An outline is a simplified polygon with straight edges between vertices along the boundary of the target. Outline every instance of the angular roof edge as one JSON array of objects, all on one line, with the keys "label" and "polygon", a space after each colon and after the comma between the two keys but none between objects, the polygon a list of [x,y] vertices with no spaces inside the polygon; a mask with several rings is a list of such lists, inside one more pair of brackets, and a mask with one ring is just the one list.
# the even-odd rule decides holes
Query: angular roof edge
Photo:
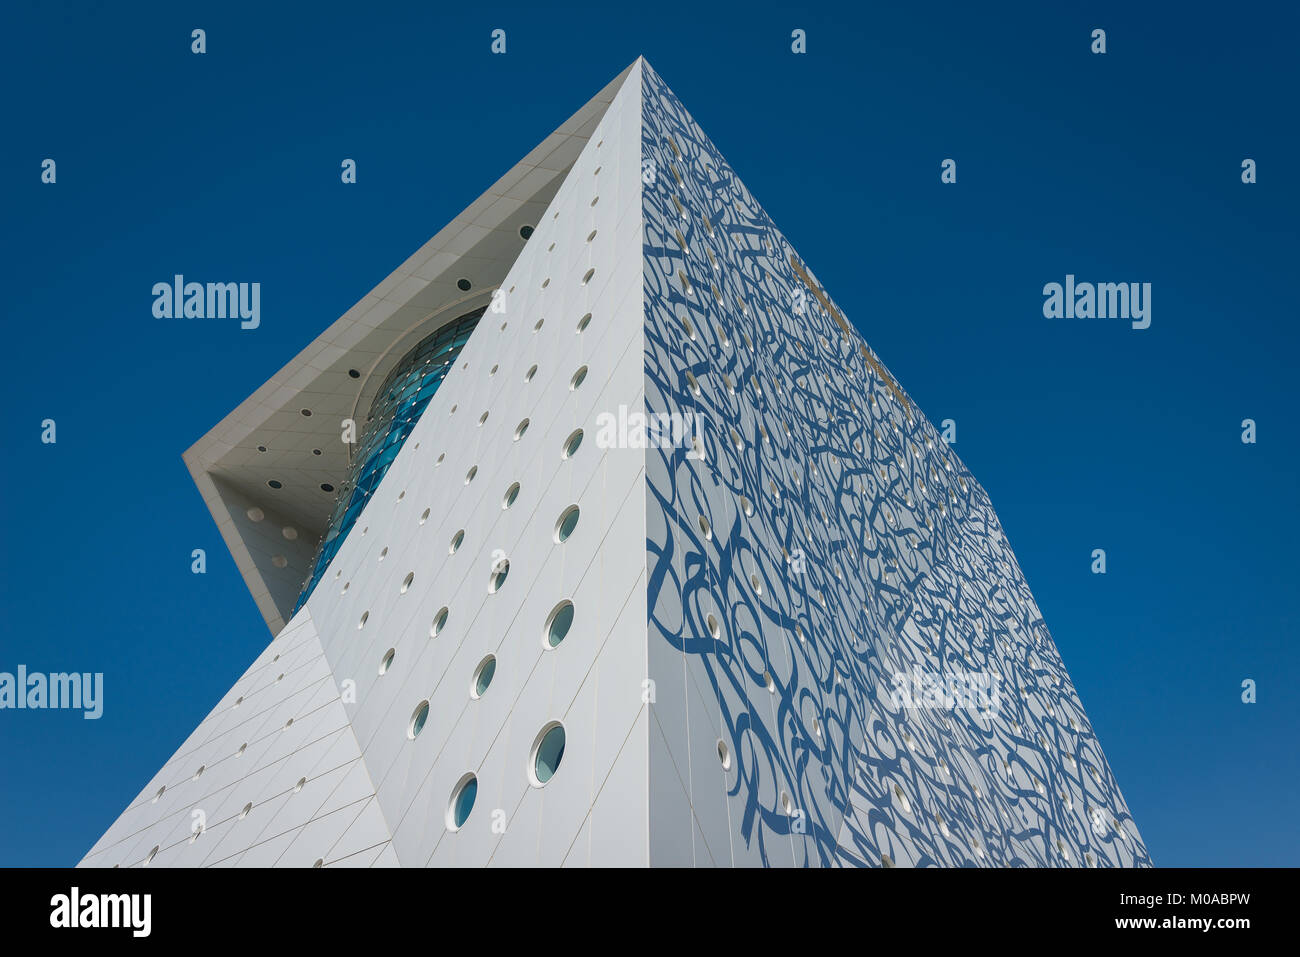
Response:
[{"label": "angular roof edge", "polygon": [[512,266],[527,239],[520,230],[537,223],[623,83],[642,58],[638,57],[484,192],[183,453],[183,459],[272,634],[286,625],[334,504],[333,488],[342,486],[356,446],[340,442],[342,420],[362,421],[380,384],[409,348],[443,325],[486,303]]}]

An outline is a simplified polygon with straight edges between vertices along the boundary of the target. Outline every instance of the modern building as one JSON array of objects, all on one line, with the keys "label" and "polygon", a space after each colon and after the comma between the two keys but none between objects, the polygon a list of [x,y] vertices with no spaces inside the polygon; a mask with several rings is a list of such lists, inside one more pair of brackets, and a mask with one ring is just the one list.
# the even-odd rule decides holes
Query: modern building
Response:
[{"label": "modern building", "polygon": [[274,638],[87,855],[85,866],[883,865],[1147,865],[1150,858],[985,492],[869,347],[660,77],[640,58],[187,452],[185,459]]}]

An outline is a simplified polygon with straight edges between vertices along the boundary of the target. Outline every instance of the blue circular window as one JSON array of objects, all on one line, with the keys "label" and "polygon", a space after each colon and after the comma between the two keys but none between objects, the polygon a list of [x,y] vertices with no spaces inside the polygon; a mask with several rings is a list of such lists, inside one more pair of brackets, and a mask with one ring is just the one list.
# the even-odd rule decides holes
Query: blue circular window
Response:
[{"label": "blue circular window", "polygon": [[552,778],[559,767],[563,757],[566,738],[563,726],[558,723],[553,723],[540,735],[533,752],[532,770],[533,782],[536,786],[543,786]]},{"label": "blue circular window", "polygon": [[447,621],[449,613],[448,607],[443,606],[435,616],[430,629],[430,638],[435,638],[441,631],[444,627]]},{"label": "blue circular window", "polygon": [[429,711],[429,703],[427,700],[421,702],[414,711],[408,729],[408,738],[413,740],[419,735],[426,723]]},{"label": "blue circular window", "polygon": [[457,830],[463,826],[472,811],[477,796],[477,777],[471,773],[462,778],[454,790],[448,812],[447,821],[449,829]]},{"label": "blue circular window", "polygon": [[555,648],[565,639],[572,625],[574,614],[574,606],[571,601],[566,600],[556,607],[548,618],[545,630],[545,640],[548,647]]},{"label": "blue circular window", "polygon": [[580,446],[583,438],[583,430],[580,429],[573,432],[565,442],[562,452],[562,458],[567,459],[572,457],[576,452]]},{"label": "blue circular window", "polygon": [[496,665],[496,660],[494,656],[487,656],[480,664],[476,670],[472,684],[472,697],[477,698],[481,697],[489,687],[494,676]]},{"label": "blue circular window", "polygon": [[580,513],[579,505],[574,504],[563,511],[557,523],[555,538],[557,543],[563,543],[568,539],[576,527]]}]

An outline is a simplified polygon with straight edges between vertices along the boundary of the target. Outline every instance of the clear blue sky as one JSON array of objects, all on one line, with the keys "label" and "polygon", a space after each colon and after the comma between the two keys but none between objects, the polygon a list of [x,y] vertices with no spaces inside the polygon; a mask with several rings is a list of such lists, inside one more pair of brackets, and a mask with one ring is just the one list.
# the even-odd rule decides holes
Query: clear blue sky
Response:
[{"label": "clear blue sky", "polygon": [[[932,422],[956,420],[958,452],[988,490],[1157,865],[1300,864],[1297,549],[1297,241],[1296,12],[1235,5],[1073,4],[860,6],[658,5],[310,4],[286,13],[273,4],[70,4],[6,3],[0,28],[0,72],[6,93],[0,171],[3,206],[5,468],[0,473],[0,671],[103,671],[106,714],[0,711],[0,864],[75,864],[252,660],[269,636],[180,458],[189,446],[635,58],[645,53]],[[262,282],[262,326],[153,319],[151,286],[174,275]],[[1082,280],[1152,282],[1152,326],[1042,318],[1042,286],[1070,273]],[[358,160],[357,185],[339,183],[342,158]],[[208,550],[208,574],[190,574],[191,549]],[[490,55],[489,32],[507,30],[507,55]],[[207,55],[190,54],[192,28],[207,29]],[[1088,52],[1094,27],[1107,29],[1107,54]],[[1108,574],[1090,574],[1092,549],[1107,550]],[[57,185],[39,183],[43,158],[57,160]],[[789,52],[794,27],[808,31],[808,54]],[[940,184],[940,162],[957,160],[958,184]],[[57,420],[57,445],[40,444],[42,419]],[[1258,184],[1240,183],[1244,157],[1258,161]],[[1258,444],[1240,442],[1245,417],[1258,421]],[[1258,681],[1258,704],[1240,703],[1245,678]]]}]

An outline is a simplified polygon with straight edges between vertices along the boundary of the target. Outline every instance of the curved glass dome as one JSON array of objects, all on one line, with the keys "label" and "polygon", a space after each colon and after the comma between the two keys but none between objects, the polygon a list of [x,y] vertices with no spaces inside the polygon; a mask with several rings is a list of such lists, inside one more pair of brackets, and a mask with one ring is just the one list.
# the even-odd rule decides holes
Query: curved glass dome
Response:
[{"label": "curved glass dome", "polygon": [[385,379],[371,405],[347,479],[341,488],[313,565],[313,570],[294,608],[295,614],[307,600],[386,473],[412,430],[449,371],[487,307],[485,306],[457,318],[429,335],[407,352]]}]

